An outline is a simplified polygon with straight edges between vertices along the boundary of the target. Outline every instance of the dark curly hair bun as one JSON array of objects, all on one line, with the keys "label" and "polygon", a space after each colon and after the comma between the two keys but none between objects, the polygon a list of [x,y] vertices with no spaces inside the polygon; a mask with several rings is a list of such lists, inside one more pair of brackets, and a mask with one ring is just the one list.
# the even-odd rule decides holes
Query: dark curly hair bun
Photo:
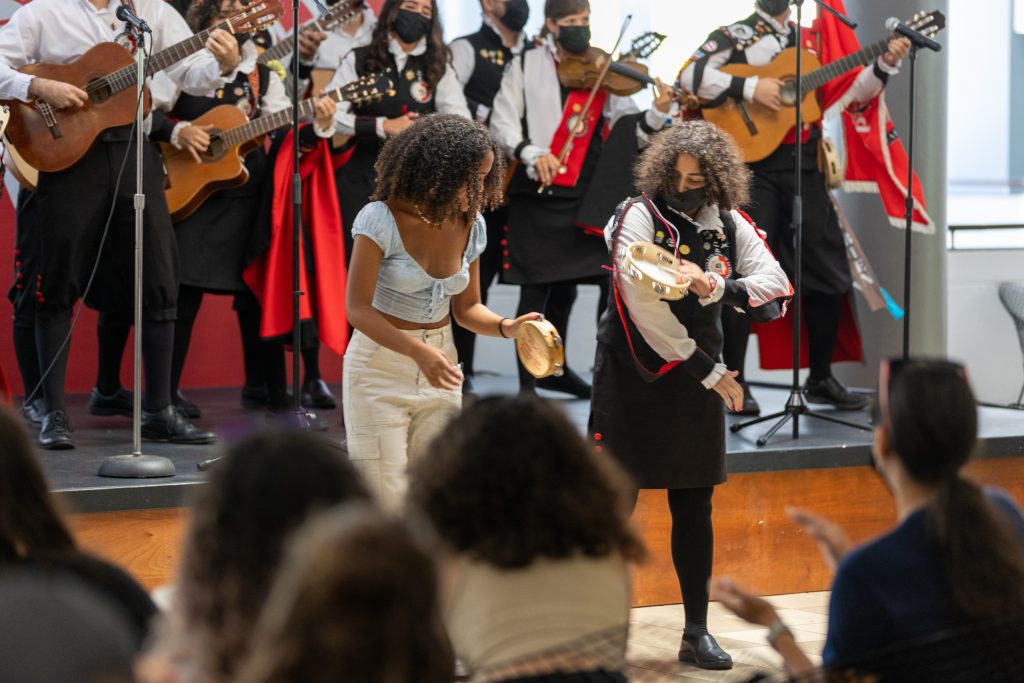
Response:
[{"label": "dark curly hair bun", "polygon": [[642,544],[629,523],[631,485],[625,475],[607,454],[597,454],[557,405],[541,398],[523,397],[484,398],[465,408],[410,468],[409,508],[425,515],[445,544],[456,552],[503,569],[523,568],[538,558],[561,559],[575,556],[602,557],[617,553],[629,560],[640,560],[645,553]]}]

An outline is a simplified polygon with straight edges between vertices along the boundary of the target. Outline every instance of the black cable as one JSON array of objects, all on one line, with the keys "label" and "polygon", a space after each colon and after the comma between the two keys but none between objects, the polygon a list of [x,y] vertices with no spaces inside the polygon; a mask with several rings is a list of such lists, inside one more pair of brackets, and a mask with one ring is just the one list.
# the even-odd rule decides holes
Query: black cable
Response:
[{"label": "black cable", "polygon": [[[93,285],[103,253],[103,249],[109,232],[118,199],[118,195],[127,161],[133,150],[132,144],[137,133],[137,117],[133,117],[126,151],[119,169],[113,190],[111,205],[101,237],[96,258],[86,285],[82,293],[69,330],[64,340],[48,366],[41,374],[39,381],[33,389],[24,399],[18,413],[23,414],[26,406],[35,399],[46,379],[69,344],[80,317],[84,303]],[[145,72],[148,73],[148,62],[151,57],[150,49],[146,45],[145,34],[141,34],[140,44],[143,54],[143,59],[147,62]],[[145,92],[143,86],[135,104],[135,111],[137,111]]]}]

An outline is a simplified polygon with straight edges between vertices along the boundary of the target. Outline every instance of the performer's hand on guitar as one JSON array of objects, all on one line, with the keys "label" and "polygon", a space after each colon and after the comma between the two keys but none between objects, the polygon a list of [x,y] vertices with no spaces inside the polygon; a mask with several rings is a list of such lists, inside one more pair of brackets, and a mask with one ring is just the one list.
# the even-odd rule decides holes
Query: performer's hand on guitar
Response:
[{"label": "performer's hand on guitar", "polygon": [[208,131],[213,128],[212,124],[199,126],[190,124],[180,130],[178,134],[178,142],[180,146],[188,151],[197,163],[202,163],[201,155],[208,150],[210,142],[210,136]]},{"label": "performer's hand on guitar", "polygon": [[754,98],[754,102],[774,111],[779,111],[782,105],[780,90],[784,84],[780,79],[764,77],[760,77],[755,88]]},{"label": "performer's hand on guitar", "polygon": [[537,159],[535,167],[542,184],[550,186],[559,172],[561,165],[557,157],[549,153]]},{"label": "performer's hand on guitar", "polygon": [[904,37],[900,37],[889,40],[887,52],[882,55],[882,59],[889,67],[894,67],[907,56],[911,47],[911,43],[909,39]]},{"label": "performer's hand on guitar", "polygon": [[231,73],[238,65],[240,61],[240,50],[236,39],[232,34],[222,29],[214,29],[210,34],[205,44],[206,49],[212,54],[220,65],[222,74],[226,75]]},{"label": "performer's hand on guitar", "polygon": [[703,298],[707,296],[712,292],[713,288],[711,281],[706,272],[693,262],[687,261],[682,261],[679,265],[677,269],[684,279],[680,280],[679,284],[684,284],[685,280],[690,280],[690,291],[693,291],[698,297]]},{"label": "performer's hand on guitar", "polygon": [[320,45],[327,37],[326,33],[310,28],[299,32],[299,51],[300,59],[307,63],[313,61]]},{"label": "performer's hand on guitar", "polygon": [[386,119],[383,123],[383,127],[385,134],[389,137],[400,133],[410,126],[415,119],[419,116],[417,112],[411,112],[399,117]]},{"label": "performer's hand on guitar", "polygon": [[727,576],[711,581],[710,588],[711,599],[719,601],[727,608],[741,618],[751,623],[768,627],[778,621],[779,617],[774,607],[766,600],[750,593],[738,587],[732,579]]},{"label": "performer's hand on guitar", "polygon": [[739,375],[738,371],[727,371],[712,389],[722,397],[728,409],[734,412],[742,409],[744,393],[742,385],[735,378]]},{"label": "performer's hand on guitar", "polygon": [[518,338],[522,324],[529,321],[541,320],[545,317],[540,312],[531,312],[523,315],[511,320],[507,320],[499,323],[502,327],[501,331],[505,337],[513,339]]},{"label": "performer's hand on guitar", "polygon": [[463,375],[459,367],[453,364],[445,354],[437,348],[424,344],[419,344],[411,355],[430,384],[435,388],[457,391],[462,387]]},{"label": "performer's hand on guitar", "polygon": [[314,115],[317,126],[322,130],[332,129],[335,122],[333,122],[336,109],[336,104],[333,99],[324,95],[324,91],[321,91],[315,105],[315,111]]},{"label": "performer's hand on guitar", "polygon": [[58,109],[74,108],[84,106],[88,100],[88,94],[83,90],[72,84],[39,77],[34,77],[30,82],[28,94]]},{"label": "performer's hand on guitar", "polygon": [[786,513],[792,521],[799,526],[817,543],[826,562],[834,570],[837,565],[853,547],[853,542],[845,531],[837,524],[826,518],[799,508],[789,508]]}]

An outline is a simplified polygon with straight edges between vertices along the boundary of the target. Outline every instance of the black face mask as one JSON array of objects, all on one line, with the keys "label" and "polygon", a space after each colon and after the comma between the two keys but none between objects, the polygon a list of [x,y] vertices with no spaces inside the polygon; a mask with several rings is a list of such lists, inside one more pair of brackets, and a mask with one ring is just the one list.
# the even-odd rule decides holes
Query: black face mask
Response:
[{"label": "black face mask", "polygon": [[704,204],[706,200],[706,186],[667,195],[665,199],[668,206],[678,212],[688,214]]},{"label": "black face mask", "polygon": [[784,13],[789,5],[789,0],[757,0],[758,6],[772,17],[778,16]]},{"label": "black face mask", "polygon": [[583,54],[589,49],[591,38],[591,30],[589,26],[561,26],[556,41],[565,50],[570,53],[577,54]]},{"label": "black face mask", "polygon": [[520,32],[525,26],[529,18],[530,10],[527,0],[508,0],[505,4],[505,11],[500,21],[505,27],[514,32]]},{"label": "black face mask", "polygon": [[416,43],[421,39],[428,34],[432,27],[432,20],[419,13],[404,9],[400,9],[397,14],[392,24],[392,29],[401,41],[409,44]]}]

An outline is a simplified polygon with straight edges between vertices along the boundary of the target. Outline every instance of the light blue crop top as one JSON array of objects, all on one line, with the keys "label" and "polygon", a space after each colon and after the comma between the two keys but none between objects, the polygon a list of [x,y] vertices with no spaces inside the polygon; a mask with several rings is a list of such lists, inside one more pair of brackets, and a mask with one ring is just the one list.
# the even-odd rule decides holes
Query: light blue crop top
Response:
[{"label": "light blue crop top", "polygon": [[451,297],[465,290],[470,281],[469,266],[485,250],[487,235],[483,217],[479,213],[472,226],[460,269],[448,278],[436,279],[427,274],[417,262],[407,253],[393,215],[385,202],[372,202],[363,208],[356,217],[352,230],[353,237],[362,235],[376,243],[383,253],[372,304],[379,311],[414,323],[437,323],[449,314]]}]

